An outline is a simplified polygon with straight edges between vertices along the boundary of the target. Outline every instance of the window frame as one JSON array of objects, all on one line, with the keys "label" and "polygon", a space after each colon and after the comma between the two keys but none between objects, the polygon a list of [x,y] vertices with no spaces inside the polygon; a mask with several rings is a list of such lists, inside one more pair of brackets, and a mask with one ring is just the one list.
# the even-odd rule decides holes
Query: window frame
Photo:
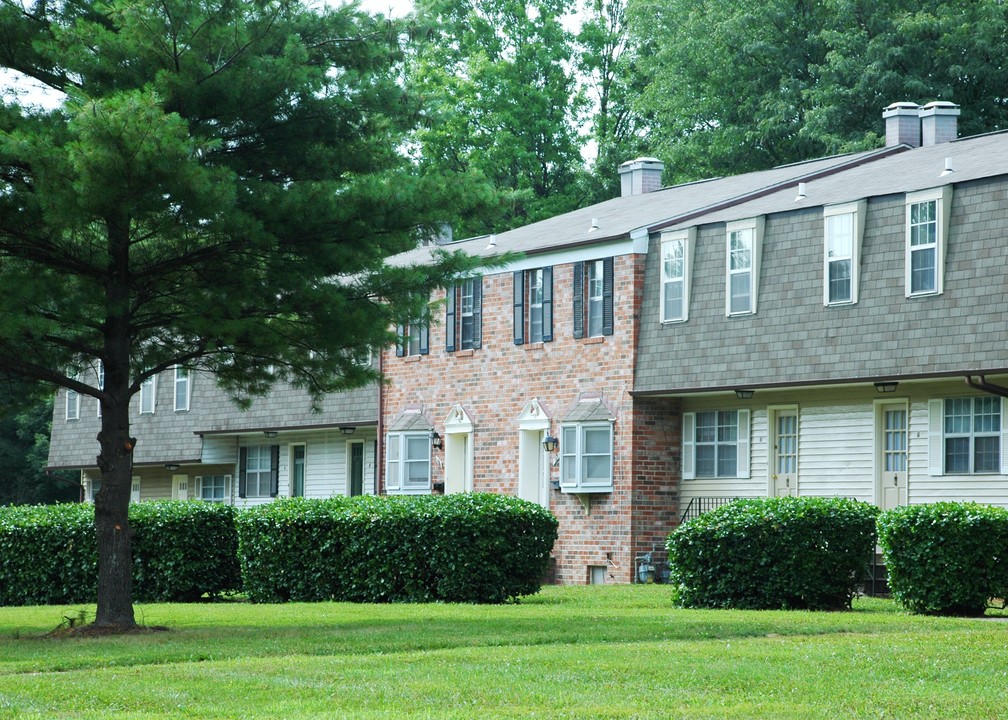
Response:
[{"label": "window frame", "polygon": [[[959,396],[939,399],[930,401],[931,463],[932,475],[978,476],[988,476],[1008,473],[1008,459],[1005,455],[1008,444],[1008,430],[1005,426],[1005,411],[1006,399],[994,396]],[[999,456],[991,469],[976,470],[977,449],[976,442],[978,438],[993,439]],[[950,404],[969,401],[969,431],[949,431]],[[996,402],[997,430],[977,431],[978,404],[983,401]],[[967,440],[967,469],[949,469],[949,440]],[[988,416],[992,413],[979,413]]]},{"label": "window frame", "polygon": [[[735,317],[756,314],[763,238],[765,223],[764,216],[726,223],[725,304],[726,317]],[[733,236],[749,231],[749,263],[747,268],[737,269],[732,267],[733,252],[732,247]],[[749,275],[748,303],[746,309],[732,310],[732,279],[742,275]]]},{"label": "window frame", "polygon": [[[191,395],[191,374],[189,370],[181,365],[174,366],[174,391],[173,395],[175,412],[188,412],[190,409]],[[179,395],[180,385],[183,385],[184,397],[184,402],[181,407],[179,403]],[[180,380],[180,372],[183,374]]]},{"label": "window frame", "polygon": [[140,408],[139,413],[141,415],[149,414],[150,415],[155,414],[156,408],[157,375],[151,375],[140,384],[139,399]]},{"label": "window frame", "polygon": [[[612,492],[614,484],[615,449],[614,444],[614,421],[597,421],[562,423],[560,427],[560,488],[562,492],[581,493],[595,493]],[[608,435],[607,445],[608,453],[587,453],[587,434],[604,429]],[[589,464],[587,458],[608,457],[608,474],[604,477],[589,478],[586,476]]]},{"label": "window frame", "polygon": [[[218,475],[206,475],[196,476],[197,494],[197,498],[202,501],[224,504],[229,504],[231,491],[232,474],[220,474]],[[221,479],[221,496],[219,499],[215,497],[209,498],[205,496],[205,492],[208,478],[213,479],[216,486],[216,479]]]},{"label": "window frame", "polygon": [[[751,418],[751,410],[747,408],[705,408],[683,413],[681,469],[683,480],[715,481],[729,479],[748,479],[751,475],[751,458],[750,454],[752,425]],[[734,444],[736,448],[736,473],[730,476],[720,476],[698,475],[696,471],[697,424],[696,416],[701,413],[732,412],[736,414],[736,438]]]},{"label": "window frame", "polygon": [[[66,388],[66,394],[65,421],[71,422],[80,420],[80,412],[81,400],[80,393],[74,389]],[[78,375],[76,379],[80,380]]]},{"label": "window frame", "polygon": [[[421,431],[412,431],[390,432],[386,434],[385,490],[389,494],[427,494],[431,492],[431,464],[432,460],[431,445],[431,429]],[[426,476],[423,482],[409,482],[409,463],[426,465]],[[422,440],[425,448],[425,457],[408,459],[410,440]]]},{"label": "window frame", "polygon": [[[460,350],[474,350],[480,348],[482,343],[482,276],[476,276],[471,278],[466,278],[447,289],[445,299],[445,351],[451,353]],[[470,331],[470,336],[466,337],[467,325]]]},{"label": "window frame", "polygon": [[[688,321],[693,257],[696,240],[697,229],[694,227],[689,229],[662,233],[660,243],[660,256],[659,278],[660,296],[659,300],[660,310],[660,321],[664,324],[679,323]],[[675,244],[682,244],[682,278],[669,278],[666,273],[666,260],[667,248]],[[675,316],[669,315],[666,287],[673,282],[680,282],[682,286],[682,303],[681,313]]]},{"label": "window frame", "polygon": [[[614,258],[610,256],[592,260],[575,262],[572,266],[572,336],[576,339],[591,337],[602,337],[613,334],[614,326]],[[595,305],[597,326],[592,327],[592,316],[593,304]]]},{"label": "window frame", "polygon": [[416,320],[401,323],[397,325],[396,332],[397,337],[396,352],[396,357],[417,357],[429,354],[429,323],[424,320]]},{"label": "window frame", "polygon": [[[257,445],[240,446],[239,451],[239,498],[260,499],[277,497],[278,493],[279,459],[279,444]],[[255,469],[250,471],[251,450],[255,450],[258,462]],[[256,487],[254,493],[250,492],[250,472],[255,472]],[[264,475],[269,484],[264,495],[262,486]],[[263,465],[265,455],[266,466]]]},{"label": "window frame", "polygon": [[[941,187],[905,194],[905,294],[906,298],[929,297],[942,294],[944,290],[944,270],[952,197],[952,185],[945,185]],[[913,207],[927,203],[934,203],[935,217],[933,221],[935,228],[935,242],[913,244],[914,228],[923,225],[912,223]],[[933,248],[934,254],[934,262],[933,276],[934,288],[913,291],[913,255]]]},{"label": "window frame", "polygon": [[[867,201],[863,199],[854,202],[823,207],[823,304],[827,307],[853,305],[858,302],[859,296],[860,263],[864,231]],[[851,215],[851,240],[849,257],[831,260],[830,255],[830,219],[846,215]],[[846,299],[835,299],[831,297],[830,268],[832,263],[839,262],[845,259],[850,263],[850,296]]]},{"label": "window frame", "polygon": [[[513,340],[515,345],[534,344],[552,342],[554,338],[553,327],[553,266],[543,266],[526,270],[517,270],[513,272]],[[537,273],[541,278],[542,297],[538,312],[541,313],[541,338],[532,340],[532,309],[531,305],[532,293],[532,279]]]},{"label": "window frame", "polygon": [[[97,387],[99,391],[103,391],[105,383],[105,370],[103,361],[99,359],[96,373]],[[99,397],[96,402],[97,409],[96,412],[98,418],[102,417],[102,405],[101,400]]]}]

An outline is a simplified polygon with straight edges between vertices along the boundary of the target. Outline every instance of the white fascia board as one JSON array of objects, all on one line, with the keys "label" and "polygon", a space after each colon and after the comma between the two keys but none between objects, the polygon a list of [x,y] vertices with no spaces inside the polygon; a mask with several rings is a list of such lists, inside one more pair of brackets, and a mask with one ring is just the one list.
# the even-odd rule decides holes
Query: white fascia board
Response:
[{"label": "white fascia board", "polygon": [[501,274],[511,272],[599,259],[635,253],[634,241],[624,237],[615,240],[592,245],[564,248],[527,255],[513,262],[487,273],[487,275]]}]

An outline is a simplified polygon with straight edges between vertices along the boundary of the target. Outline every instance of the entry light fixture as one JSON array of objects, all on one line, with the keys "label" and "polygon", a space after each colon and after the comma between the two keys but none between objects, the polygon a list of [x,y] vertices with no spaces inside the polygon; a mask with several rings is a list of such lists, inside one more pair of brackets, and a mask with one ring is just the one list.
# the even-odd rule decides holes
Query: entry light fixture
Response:
[{"label": "entry light fixture", "polygon": [[736,389],[735,392],[737,398],[741,400],[751,399],[754,394],[754,390],[750,389]]},{"label": "entry light fixture", "polygon": [[890,393],[895,392],[899,382],[893,381],[882,381],[873,383],[877,393]]},{"label": "entry light fixture", "polygon": [[268,438],[275,438],[278,436],[278,432],[274,430],[265,430],[264,432],[264,436]]},{"label": "entry light fixture", "polygon": [[443,439],[441,435],[436,431],[432,431],[431,438],[431,447],[434,449],[441,449],[443,446]]},{"label": "entry light fixture", "polygon": [[179,470],[180,466],[178,464],[170,463],[169,463],[165,465],[165,467],[169,472],[174,472]]},{"label": "entry light fixture", "polygon": [[547,434],[544,439],[542,444],[545,451],[549,453],[557,451],[559,447],[559,442],[557,438],[548,434]]},{"label": "entry light fixture", "polygon": [[356,428],[352,426],[345,426],[340,428],[340,432],[345,435],[349,436],[354,434]]}]

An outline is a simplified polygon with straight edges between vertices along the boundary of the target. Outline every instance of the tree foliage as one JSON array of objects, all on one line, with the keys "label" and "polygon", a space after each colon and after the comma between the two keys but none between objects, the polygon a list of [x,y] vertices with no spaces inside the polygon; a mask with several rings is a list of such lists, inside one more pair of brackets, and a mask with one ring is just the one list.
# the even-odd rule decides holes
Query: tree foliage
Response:
[{"label": "tree foliage", "polygon": [[[376,375],[355,361],[366,347],[388,344],[395,319],[422,317],[430,289],[470,266],[461,258],[445,255],[424,267],[386,267],[385,258],[415,246],[417,234],[457,211],[454,185],[415,173],[400,149],[419,113],[398,82],[401,56],[399,27],[348,8],[315,11],[294,0],[37,1],[1,0],[0,5],[0,67],[17,70],[66,97],[53,111],[10,102],[0,105],[0,307],[0,371],[56,384],[99,399],[102,411],[99,464],[103,474],[96,510],[100,569],[98,623],[131,625],[128,505],[132,448],[127,405],[146,378],[177,364],[208,369],[238,397],[263,393],[276,381],[288,381],[317,395],[371,382]],[[78,379],[83,367],[104,368],[103,388]]]},{"label": "tree foliage", "polygon": [[861,0],[701,0],[629,0],[631,32],[652,50],[640,59],[649,83],[637,100],[637,110],[651,119],[650,134],[656,153],[670,165],[665,176],[680,180],[748,171],[823,155],[878,146],[882,133],[881,109],[893,102],[907,100],[923,103],[938,99],[959,103],[963,109],[961,135],[1002,129],[1008,120],[1004,90],[1008,72],[1002,60],[1008,48],[1005,6],[997,0],[979,0],[975,2],[904,0],[880,4]]},{"label": "tree foliage", "polygon": [[572,72],[573,40],[561,23],[573,0],[418,0],[417,24],[430,30],[430,39],[419,46],[409,65],[409,83],[428,111],[426,124],[414,135],[418,160],[424,171],[440,175],[449,173],[483,188],[494,200],[483,222],[457,227],[463,235],[504,230],[558,214],[576,207],[576,183],[581,166],[579,137],[575,126],[584,106]]}]

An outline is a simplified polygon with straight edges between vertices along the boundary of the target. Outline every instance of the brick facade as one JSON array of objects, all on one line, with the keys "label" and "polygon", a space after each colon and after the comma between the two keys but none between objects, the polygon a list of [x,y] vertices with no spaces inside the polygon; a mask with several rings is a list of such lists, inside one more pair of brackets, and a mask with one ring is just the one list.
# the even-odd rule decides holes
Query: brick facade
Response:
[{"label": "brick facade", "polygon": [[[568,584],[587,583],[605,567],[605,582],[631,582],[636,554],[663,545],[676,507],[676,463],[670,453],[679,446],[667,407],[652,401],[637,402],[631,396],[644,256],[624,253],[613,258],[613,335],[577,339],[573,338],[572,262],[553,264],[553,342],[514,345],[513,327],[513,277],[511,271],[485,276],[482,285],[482,337],[480,349],[445,352],[444,309],[440,311],[441,324],[430,327],[430,354],[398,358],[387,350],[382,363],[389,382],[383,395],[382,427],[387,429],[406,408],[420,408],[438,433],[445,434],[444,421],[453,407],[459,403],[472,420],[474,453],[472,490],[518,494],[519,417],[529,401],[537,400],[549,416],[549,434],[560,437],[560,423],[582,396],[599,396],[615,417],[613,445],[613,492],[577,496],[549,488],[544,502],[560,521],[559,539],[555,547],[555,581]],[[431,483],[444,483],[444,450],[432,450]],[[558,454],[549,454],[549,480],[559,482]],[[432,299],[444,300],[443,291]]]}]

